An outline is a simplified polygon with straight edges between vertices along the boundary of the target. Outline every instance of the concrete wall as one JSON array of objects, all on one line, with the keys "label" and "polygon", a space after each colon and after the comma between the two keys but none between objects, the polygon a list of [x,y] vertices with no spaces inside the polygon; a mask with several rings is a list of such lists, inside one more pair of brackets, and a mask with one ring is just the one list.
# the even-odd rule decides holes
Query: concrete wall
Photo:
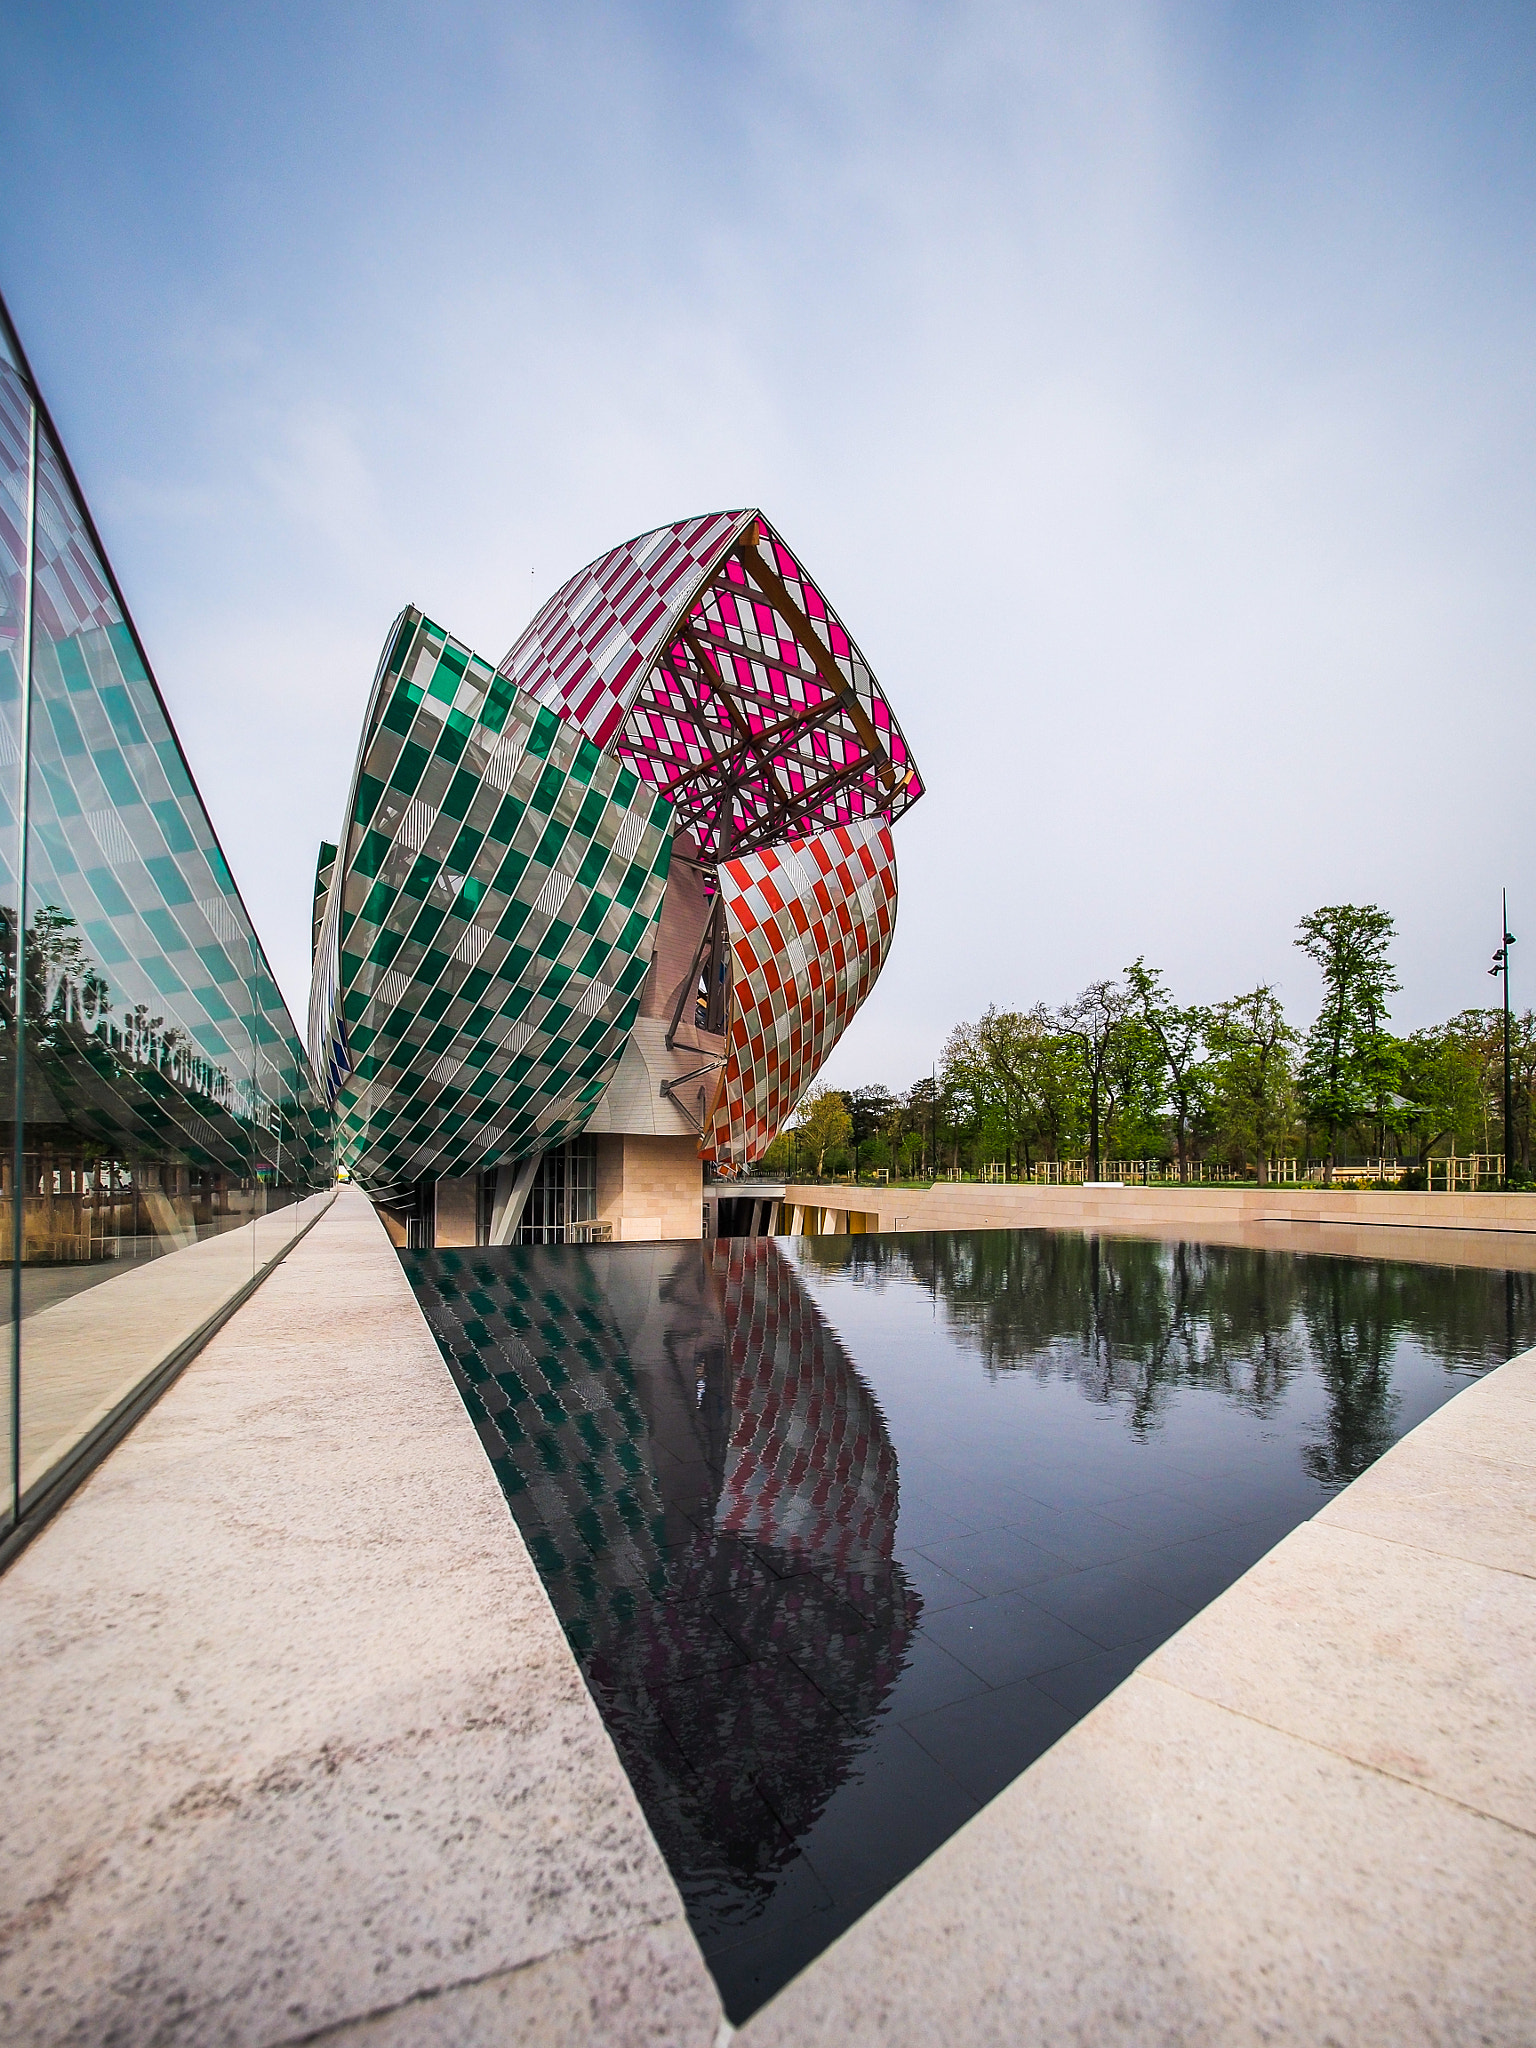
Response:
[{"label": "concrete wall", "polygon": [[932,1230],[987,1228],[1060,1228],[1157,1235],[1194,1235],[1214,1241],[1242,1242],[1251,1226],[1281,1223],[1313,1227],[1536,1234],[1536,1195],[1392,1193],[1305,1189],[1136,1188],[1098,1189],[937,1182],[928,1188],[790,1186],[785,1208],[854,1211],[871,1217],[869,1229]]},{"label": "concrete wall", "polygon": [[703,1172],[696,1136],[656,1137],[632,1135],[599,1135],[597,1139],[597,1211],[599,1221],[611,1223],[614,1241],[641,1241],[663,1239],[698,1239],[702,1238]]},{"label": "concrete wall", "polygon": [[434,1244],[439,1248],[472,1247],[477,1243],[479,1212],[479,1175],[439,1178],[435,1184]]}]

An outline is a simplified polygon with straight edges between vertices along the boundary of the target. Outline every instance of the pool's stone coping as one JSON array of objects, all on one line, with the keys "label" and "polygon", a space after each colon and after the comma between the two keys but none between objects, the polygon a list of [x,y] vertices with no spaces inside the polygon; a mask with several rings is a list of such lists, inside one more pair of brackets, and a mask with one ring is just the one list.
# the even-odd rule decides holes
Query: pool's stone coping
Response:
[{"label": "pool's stone coping", "polygon": [[[0,1862],[0,2034],[8,2043],[229,2044],[712,2044],[729,2033],[679,1899],[384,1233],[361,1196],[347,1192],[0,1582],[4,1847]],[[1205,1611],[739,2031],[740,2048],[793,2043],[1531,2043],[1536,2026],[1536,1351],[1458,1395]]]},{"label": "pool's stone coping", "polygon": [[[787,1218],[797,1209],[828,1212],[828,1225],[841,1228],[851,1213],[869,1230],[942,1231],[984,1228],[1060,1228],[1149,1236],[1184,1236],[1215,1242],[1263,1242],[1265,1225],[1285,1224],[1296,1249],[1342,1250],[1367,1256],[1414,1256],[1413,1250],[1390,1247],[1400,1233],[1435,1233],[1433,1257],[1461,1263],[1536,1265],[1536,1194],[1398,1192],[1278,1185],[1262,1189],[1213,1186],[1094,1187],[940,1182],[916,1189],[865,1184],[788,1184],[782,1199]],[[1487,1245],[1478,1246],[1484,1233],[1495,1234]]]}]

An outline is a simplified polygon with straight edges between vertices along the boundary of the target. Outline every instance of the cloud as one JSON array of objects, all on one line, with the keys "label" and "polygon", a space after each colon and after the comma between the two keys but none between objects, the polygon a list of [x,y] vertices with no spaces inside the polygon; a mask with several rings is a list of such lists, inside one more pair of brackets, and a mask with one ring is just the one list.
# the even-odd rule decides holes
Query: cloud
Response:
[{"label": "cloud", "polygon": [[[1217,7],[765,4],[721,9],[332,9],[181,23],[125,75],[99,52],[67,97],[69,23],[28,51],[42,113],[118,169],[83,215],[74,187],[0,251],[86,483],[108,502],[107,533],[225,842],[296,1014],[304,1007],[313,845],[337,830],[364,696],[389,619],[410,598],[495,658],[557,582],[620,536],[709,505],[762,503],[824,581],[886,683],[931,790],[901,829],[902,915],[888,972],[836,1057],[831,1079],[910,1079],[959,1014],[1071,992],[1143,952],[1191,999],[1277,979],[1304,1016],[1314,987],[1291,943],[1296,918],[1322,901],[1378,899],[1400,918],[1405,1024],[1477,1001],[1499,885],[1536,895],[1518,782],[1530,755],[1531,269],[1521,223],[1530,184],[1529,27],[1513,14],[1352,19],[1302,7],[1253,21]],[[127,307],[93,298],[99,266]]]}]

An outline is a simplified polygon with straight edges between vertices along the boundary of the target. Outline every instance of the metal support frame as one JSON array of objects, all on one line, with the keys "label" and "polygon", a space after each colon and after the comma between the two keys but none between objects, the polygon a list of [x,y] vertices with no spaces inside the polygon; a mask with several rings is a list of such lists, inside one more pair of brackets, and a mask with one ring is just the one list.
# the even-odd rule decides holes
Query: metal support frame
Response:
[{"label": "metal support frame", "polygon": [[685,1074],[665,1080],[660,1084],[659,1093],[663,1098],[670,1100],[699,1136],[704,1134],[707,1091],[700,1087],[697,1096],[697,1113],[690,1112],[679,1091],[705,1075],[718,1072],[724,1063],[723,1057],[707,1059],[703,1064]]},{"label": "metal support frame", "polygon": [[718,892],[695,951],[690,968],[682,983],[665,1039],[666,1050],[672,1051],[687,1007],[698,1000],[700,979],[707,974],[706,1019],[702,1028],[718,1036],[726,1029],[729,954],[722,896]]},{"label": "metal support frame", "polygon": [[488,1241],[491,1246],[505,1246],[511,1243],[544,1155],[542,1150],[517,1163],[498,1165],[494,1202]]},{"label": "metal support frame", "polygon": [[[702,585],[658,668],[685,700],[687,717],[708,745],[712,758],[682,771],[666,788],[705,852],[718,860],[816,830],[816,814],[846,789],[874,777],[879,809],[899,796],[906,780],[890,758],[888,747],[838,663],[778,574],[764,562],[749,538],[743,538]],[[784,700],[740,680],[734,662],[779,667],[771,653],[734,641],[699,609],[714,594],[764,603],[774,612],[828,694],[822,705],[785,716]],[[820,764],[810,757],[791,756],[808,785],[800,793],[785,785],[782,748],[817,731],[831,731],[860,750],[853,762]],[[645,739],[626,734],[624,751],[646,755]],[[727,564],[737,564],[747,584],[731,581]],[[763,721],[755,731],[749,713]]]}]

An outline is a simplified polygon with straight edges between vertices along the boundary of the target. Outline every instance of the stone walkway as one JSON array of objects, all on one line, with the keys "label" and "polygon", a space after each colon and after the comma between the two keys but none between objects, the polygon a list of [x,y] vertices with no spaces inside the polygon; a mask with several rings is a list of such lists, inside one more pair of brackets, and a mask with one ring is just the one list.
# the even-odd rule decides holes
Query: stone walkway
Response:
[{"label": "stone walkway", "polygon": [[0,2037],[8,2044],[217,2044],[485,2042],[710,2044],[721,2012],[673,1886],[383,1230],[362,1196],[349,1190],[0,1580],[0,1773],[6,1786],[0,1878]]}]

